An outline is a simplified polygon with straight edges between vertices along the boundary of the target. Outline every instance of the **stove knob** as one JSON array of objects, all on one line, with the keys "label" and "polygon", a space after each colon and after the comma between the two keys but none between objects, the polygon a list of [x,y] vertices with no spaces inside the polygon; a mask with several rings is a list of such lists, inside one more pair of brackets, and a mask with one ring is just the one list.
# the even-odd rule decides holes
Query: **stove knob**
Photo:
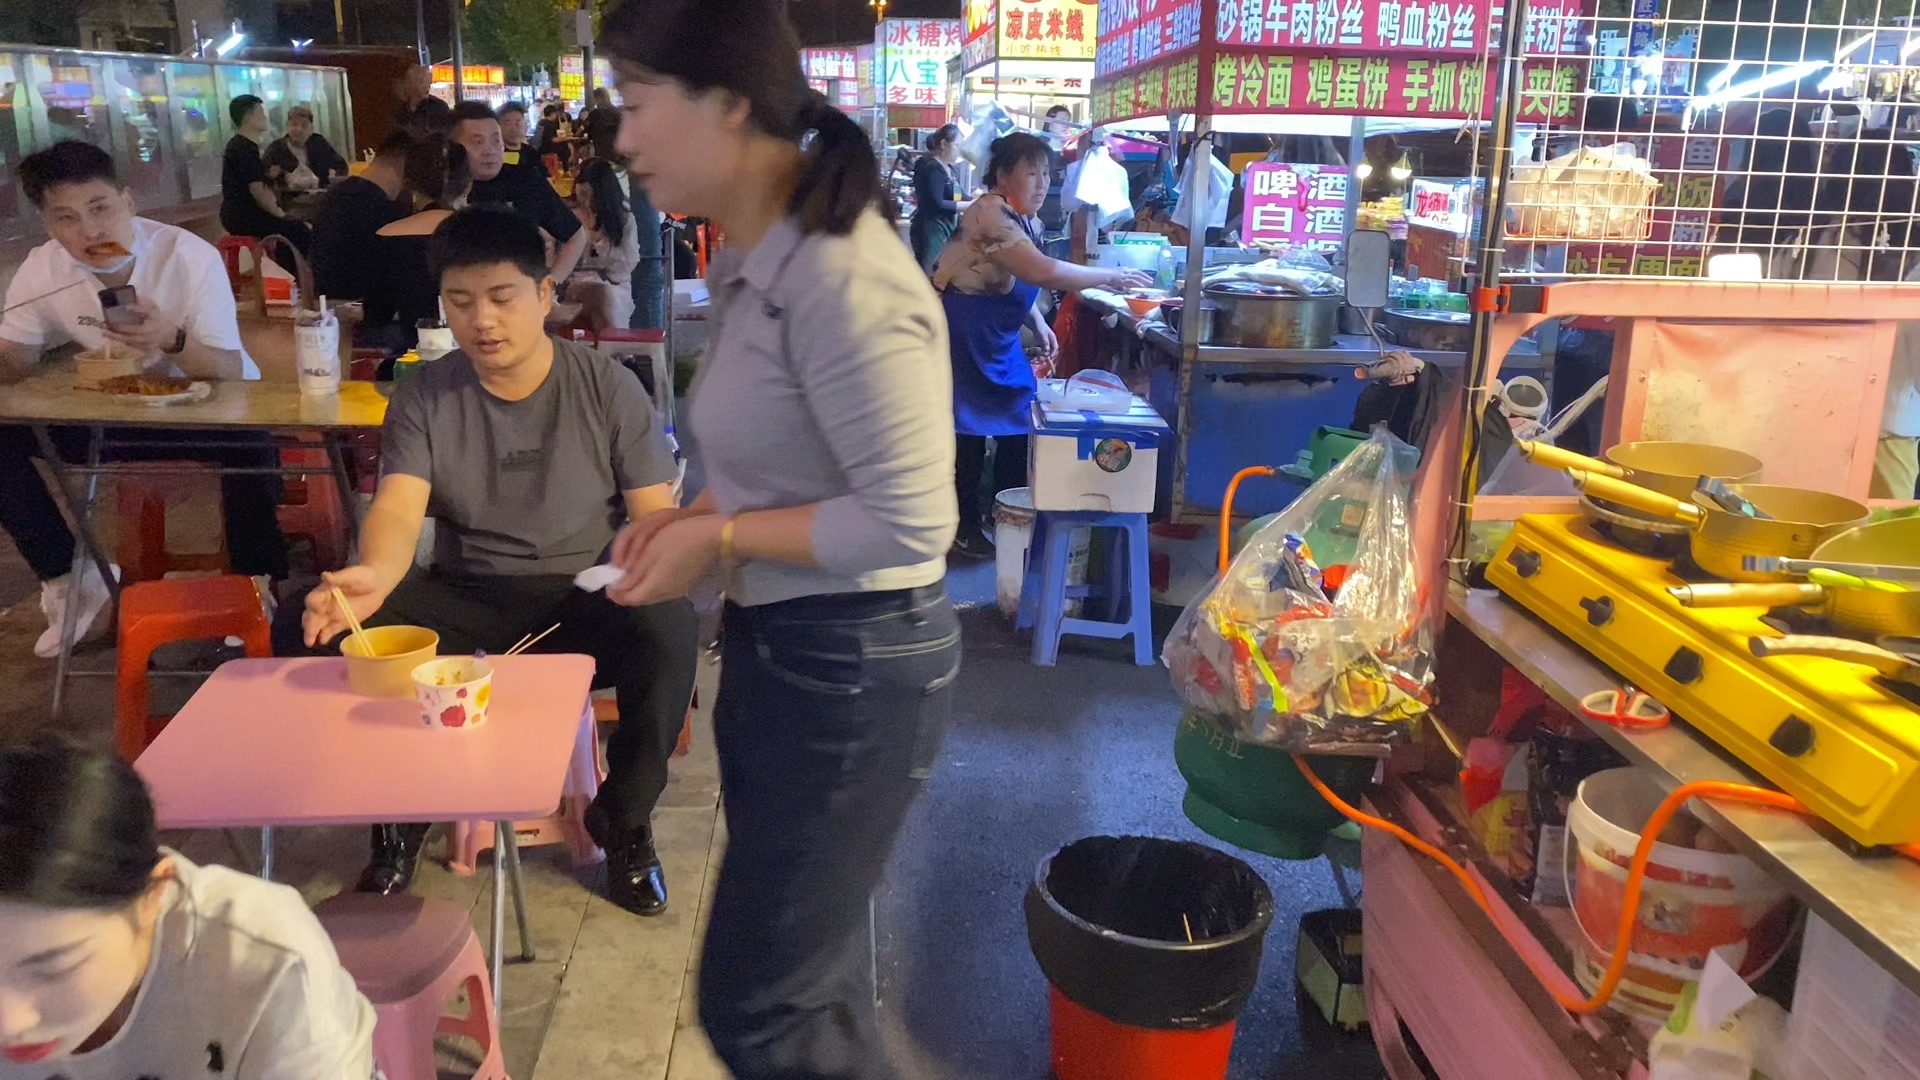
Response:
[{"label": "stove knob", "polygon": [[1515,569],[1521,578],[1529,578],[1537,574],[1541,567],[1541,557],[1539,553],[1522,547],[1516,547],[1509,553],[1507,560]]},{"label": "stove knob", "polygon": [[1604,597],[1597,598],[1584,598],[1579,601],[1580,606],[1586,610],[1588,623],[1596,627],[1603,626],[1612,620],[1614,613],[1614,604],[1610,597]]},{"label": "stove knob", "polygon": [[1790,714],[1776,729],[1768,739],[1769,744],[1787,756],[1797,758],[1810,752],[1814,745],[1815,735],[1813,727],[1806,721]]}]

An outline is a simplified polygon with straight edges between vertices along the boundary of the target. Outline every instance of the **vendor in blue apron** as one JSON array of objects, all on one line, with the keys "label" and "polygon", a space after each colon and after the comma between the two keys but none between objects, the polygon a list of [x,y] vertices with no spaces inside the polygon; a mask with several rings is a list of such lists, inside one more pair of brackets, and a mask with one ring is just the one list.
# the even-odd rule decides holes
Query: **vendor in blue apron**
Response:
[{"label": "vendor in blue apron", "polygon": [[[993,493],[1025,485],[1032,403],[1039,378],[1050,372],[1059,345],[1038,303],[1041,290],[1126,289],[1148,286],[1152,279],[1138,270],[1080,266],[1045,256],[1039,249],[1036,214],[1046,198],[1050,180],[1050,146],[1043,138],[1019,131],[994,141],[983,180],[988,190],[963,215],[958,229],[941,253],[932,276],[942,296],[949,325],[957,447],[956,480],[961,520],[953,554],[969,558],[989,558],[993,552],[986,531]],[[990,438],[995,444],[992,492],[982,492]],[[1022,342],[1022,328],[1031,328],[1040,346],[1031,361]]]}]

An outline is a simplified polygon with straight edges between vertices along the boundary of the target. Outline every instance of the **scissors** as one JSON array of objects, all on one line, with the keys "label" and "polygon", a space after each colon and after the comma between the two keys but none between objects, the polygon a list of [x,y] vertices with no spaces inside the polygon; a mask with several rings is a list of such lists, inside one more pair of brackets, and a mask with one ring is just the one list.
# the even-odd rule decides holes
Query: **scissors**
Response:
[{"label": "scissors", "polygon": [[1669,710],[1644,692],[1630,687],[1597,691],[1581,698],[1581,709],[1586,715],[1620,728],[1648,730],[1666,726],[1670,720]]}]

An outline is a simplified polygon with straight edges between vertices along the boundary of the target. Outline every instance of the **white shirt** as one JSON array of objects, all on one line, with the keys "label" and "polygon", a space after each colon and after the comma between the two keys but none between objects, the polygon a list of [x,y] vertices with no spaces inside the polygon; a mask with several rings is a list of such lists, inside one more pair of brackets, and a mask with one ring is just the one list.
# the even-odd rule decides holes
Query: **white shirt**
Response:
[{"label": "white shirt", "polygon": [[[141,299],[182,322],[189,338],[203,348],[241,352],[245,380],[260,379],[259,368],[246,354],[238,331],[237,310],[222,258],[215,247],[186,230],[138,216],[133,221],[133,268],[129,282]],[[97,349],[106,343],[104,319],[98,293],[103,286],[95,274],[75,260],[58,242],[49,240],[31,251],[11,280],[4,306],[12,309],[0,318],[0,339],[49,350],[74,342],[84,349]]]},{"label": "white shirt", "polygon": [[366,1080],[375,1076],[372,1058],[373,1010],[344,969],[323,929],[295,890],[217,866],[200,867],[170,852],[177,877],[158,925],[150,967],[125,1025],[111,1040],[88,1054],[27,1066],[0,1059],[0,1080],[132,1080],[136,1077],[184,1078],[205,1077],[221,1080]]}]

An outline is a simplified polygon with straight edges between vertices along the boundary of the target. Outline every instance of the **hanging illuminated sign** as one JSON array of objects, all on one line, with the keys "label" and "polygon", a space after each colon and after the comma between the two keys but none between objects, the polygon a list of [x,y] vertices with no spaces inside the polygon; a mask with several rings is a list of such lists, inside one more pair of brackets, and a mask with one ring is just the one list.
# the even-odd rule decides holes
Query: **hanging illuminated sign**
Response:
[{"label": "hanging illuminated sign", "polygon": [[948,97],[948,83],[945,72],[947,60],[960,53],[963,43],[963,23],[957,19],[885,19],[876,30],[875,63],[879,70],[882,104],[945,107]]},{"label": "hanging illuminated sign", "polygon": [[1000,31],[998,37],[997,59],[1002,60],[1092,60],[1095,56],[1098,21],[1098,4],[1092,0],[998,0]]}]

